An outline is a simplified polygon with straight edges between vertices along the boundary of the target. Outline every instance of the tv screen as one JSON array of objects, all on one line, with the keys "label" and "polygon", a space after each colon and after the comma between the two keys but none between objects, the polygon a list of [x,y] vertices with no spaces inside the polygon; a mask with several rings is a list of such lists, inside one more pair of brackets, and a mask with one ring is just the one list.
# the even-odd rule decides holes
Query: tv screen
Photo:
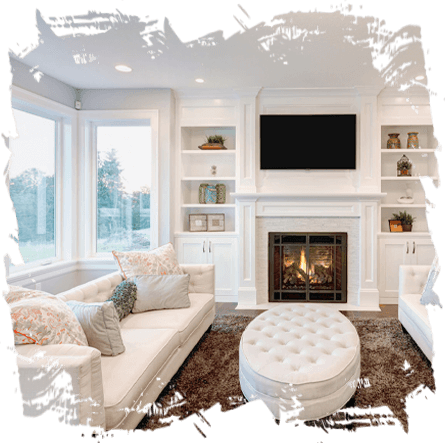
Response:
[{"label": "tv screen", "polygon": [[260,115],[260,168],[264,170],[278,169],[356,169],[356,114],[318,115]]}]

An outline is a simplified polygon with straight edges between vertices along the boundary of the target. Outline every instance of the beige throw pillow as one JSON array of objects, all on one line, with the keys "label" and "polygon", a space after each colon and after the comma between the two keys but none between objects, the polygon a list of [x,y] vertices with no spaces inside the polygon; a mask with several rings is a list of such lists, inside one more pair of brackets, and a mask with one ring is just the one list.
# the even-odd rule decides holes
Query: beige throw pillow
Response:
[{"label": "beige throw pillow", "polygon": [[88,303],[70,300],[66,303],[74,313],[82,327],[85,333],[89,346],[97,348],[103,355],[109,355],[114,356],[122,353],[126,350],[123,342],[119,325],[119,317],[112,301]]},{"label": "beige throw pillow", "polygon": [[137,313],[152,310],[186,308],[191,306],[188,292],[190,277],[187,273],[186,275],[162,275],[158,276],[152,275],[141,275],[134,278],[137,288],[137,297],[132,312]]}]

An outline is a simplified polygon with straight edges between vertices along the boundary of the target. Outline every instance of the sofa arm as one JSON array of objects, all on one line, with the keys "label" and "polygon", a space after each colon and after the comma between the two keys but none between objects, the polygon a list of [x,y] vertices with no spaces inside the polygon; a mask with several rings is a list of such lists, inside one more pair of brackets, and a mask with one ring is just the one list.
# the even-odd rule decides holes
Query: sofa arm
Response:
[{"label": "sofa arm", "polygon": [[399,268],[399,297],[404,294],[421,294],[427,281],[431,266],[419,265],[400,265]]},{"label": "sofa arm", "polygon": [[68,424],[78,424],[105,428],[105,414],[100,351],[91,347],[67,344],[38,346],[32,344],[16,346],[19,379],[24,405],[24,414],[28,416],[37,416],[49,410],[59,413]]},{"label": "sofa arm", "polygon": [[190,275],[189,291],[193,293],[208,293],[215,294],[215,265],[211,264],[183,264],[185,265],[180,265],[183,272]]}]

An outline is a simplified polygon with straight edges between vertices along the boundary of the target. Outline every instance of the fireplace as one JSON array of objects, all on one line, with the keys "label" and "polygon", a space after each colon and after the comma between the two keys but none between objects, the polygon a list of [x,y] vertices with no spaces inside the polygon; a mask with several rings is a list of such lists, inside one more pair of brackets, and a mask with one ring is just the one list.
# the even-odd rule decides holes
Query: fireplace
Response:
[{"label": "fireplace", "polygon": [[347,303],[347,233],[294,233],[273,232],[269,234],[269,302],[314,302]]}]

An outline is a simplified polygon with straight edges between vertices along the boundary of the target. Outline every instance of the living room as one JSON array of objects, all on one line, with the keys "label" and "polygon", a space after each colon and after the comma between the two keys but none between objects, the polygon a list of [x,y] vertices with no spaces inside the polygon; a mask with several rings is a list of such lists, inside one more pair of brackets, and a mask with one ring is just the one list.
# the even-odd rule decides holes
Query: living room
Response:
[{"label": "living room", "polygon": [[[8,263],[8,284],[59,295],[119,271],[111,251],[146,251],[173,243],[179,266],[214,266],[214,296],[217,308],[253,314],[285,305],[291,306],[289,291],[276,294],[270,289],[269,233],[322,233],[336,237],[340,233],[347,234],[344,300],[339,308],[337,289],[325,292],[323,305],[359,317],[360,313],[392,312],[397,319],[399,298],[399,265],[431,266],[437,250],[436,231],[431,230],[432,199],[425,196],[437,186],[439,165],[434,152],[439,145],[426,80],[428,76],[418,26],[406,26],[385,39],[379,29],[368,32],[379,20],[340,13],[290,12],[272,20],[270,26],[258,26],[241,6],[234,16],[246,26],[226,40],[216,31],[192,40],[180,38],[168,20],[154,26],[149,20],[117,13],[116,22],[97,12],[74,19],[37,15],[37,26],[43,43],[22,58],[12,55],[12,102],[19,134],[20,114],[55,121],[48,138],[58,141],[46,149],[55,153],[46,176],[48,187],[35,186],[36,206],[45,198],[46,214],[38,211],[27,225],[23,223],[31,208],[13,187],[26,179],[26,166],[14,172],[14,158],[19,159],[20,138],[9,142],[12,153],[10,190],[19,226],[19,247],[26,264]],[[289,167],[280,170],[263,166],[260,116],[313,115],[355,115],[354,168]],[[369,38],[400,48],[385,68],[376,70]],[[389,220],[398,212],[408,211],[415,218],[411,232],[391,232]],[[303,129],[292,133],[294,147],[275,146],[276,157],[286,153],[289,165],[298,158]],[[201,185],[210,183],[209,191],[219,185],[223,192],[219,203],[201,203]],[[116,166],[124,171],[112,201],[103,196],[110,190],[110,169]],[[226,149],[202,150],[206,136],[223,135]],[[410,177],[398,176],[397,163],[403,155],[410,159]],[[83,27],[103,21],[107,33],[82,35]],[[388,134],[400,133],[401,150],[388,151]],[[20,235],[26,236],[26,229],[45,235],[45,243],[33,244],[32,234],[20,244]],[[334,153],[347,135],[345,127],[332,134]],[[418,133],[418,152],[407,147],[408,132]],[[21,161],[35,162],[30,144]],[[114,69],[119,62],[134,69],[126,74]],[[314,133],[315,151],[322,134]],[[111,46],[121,60],[112,60]],[[319,148],[324,155],[332,154],[332,149]],[[144,69],[158,74],[148,79]],[[241,68],[227,69],[236,60]],[[34,128],[44,131],[37,118]],[[344,155],[339,153],[332,158],[339,161]],[[343,35],[350,31],[352,43]],[[47,207],[52,191],[53,206]],[[104,182],[106,193],[99,193]]]}]

